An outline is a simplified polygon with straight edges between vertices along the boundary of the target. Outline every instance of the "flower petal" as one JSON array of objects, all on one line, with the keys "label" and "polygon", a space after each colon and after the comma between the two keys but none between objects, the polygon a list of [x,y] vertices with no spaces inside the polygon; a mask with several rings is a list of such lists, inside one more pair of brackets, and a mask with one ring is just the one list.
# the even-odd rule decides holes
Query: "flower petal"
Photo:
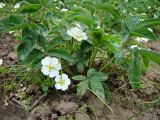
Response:
[{"label": "flower petal", "polygon": [[52,59],[51,57],[51,64],[56,65],[54,64],[58,64],[59,60],[57,58],[53,57]]},{"label": "flower petal", "polygon": [[55,77],[55,81],[58,82],[61,80],[61,75],[58,75]]},{"label": "flower petal", "polygon": [[60,88],[64,91],[68,89],[68,85],[64,85]]},{"label": "flower petal", "polygon": [[41,60],[41,64],[43,65],[47,65],[50,64],[51,58],[52,57],[45,57],[45,58]]},{"label": "flower petal", "polygon": [[56,70],[61,70],[61,68],[62,68],[60,63],[59,63],[55,65],[54,66]]},{"label": "flower petal", "polygon": [[66,74],[62,74],[62,79],[66,80],[67,78],[68,80],[68,75]]},{"label": "flower petal", "polygon": [[65,79],[65,85],[69,86],[71,82],[72,81],[68,78],[69,79]]},{"label": "flower petal", "polygon": [[60,84],[58,83],[56,83],[55,86],[56,89],[58,90],[62,88]]},{"label": "flower petal", "polygon": [[42,66],[41,70],[44,75],[48,75],[49,74],[49,70],[47,66]]},{"label": "flower petal", "polygon": [[58,74],[59,76],[59,71],[55,70],[53,70],[49,72],[49,76],[52,78],[57,76]]}]

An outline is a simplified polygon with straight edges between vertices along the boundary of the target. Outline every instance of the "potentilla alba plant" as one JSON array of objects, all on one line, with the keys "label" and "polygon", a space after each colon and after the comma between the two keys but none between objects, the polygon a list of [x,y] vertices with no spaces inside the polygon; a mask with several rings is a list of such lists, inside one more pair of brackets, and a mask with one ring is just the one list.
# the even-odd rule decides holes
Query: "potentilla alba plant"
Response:
[{"label": "potentilla alba plant", "polygon": [[0,8],[6,7],[5,6],[5,4],[1,2],[0,3]]},{"label": "potentilla alba plant", "polygon": [[43,58],[41,62],[42,66],[41,70],[44,75],[49,75],[50,78],[53,78],[57,76],[58,74],[59,76],[59,70],[61,70],[61,64],[57,58],[53,57],[52,58],[50,57],[45,57],[44,60]]},{"label": "potentilla alba plant", "polygon": [[55,87],[57,90],[61,90],[60,89],[64,91],[67,90],[69,85],[70,85],[71,81],[68,77],[68,75],[64,74],[56,76],[55,80],[56,82]]},{"label": "potentilla alba plant", "polygon": [[88,38],[86,33],[84,32],[83,31],[81,28],[77,27],[72,27],[71,29],[67,30],[67,34],[72,37],[78,41],[87,40]]}]

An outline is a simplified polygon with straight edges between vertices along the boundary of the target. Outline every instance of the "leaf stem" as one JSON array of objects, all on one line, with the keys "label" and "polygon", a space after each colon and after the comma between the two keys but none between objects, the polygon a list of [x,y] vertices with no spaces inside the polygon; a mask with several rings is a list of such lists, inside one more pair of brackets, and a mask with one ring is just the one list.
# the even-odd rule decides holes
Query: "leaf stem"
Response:
[{"label": "leaf stem", "polygon": [[98,47],[94,47],[93,52],[92,50],[92,54],[89,64],[89,69],[93,66],[95,58],[97,54],[98,49],[96,48]]},{"label": "leaf stem", "polygon": [[108,66],[115,58],[115,56],[111,58],[108,62],[108,63],[103,66],[102,65],[102,69],[101,67],[99,71],[103,71],[107,66],[108,68]]}]

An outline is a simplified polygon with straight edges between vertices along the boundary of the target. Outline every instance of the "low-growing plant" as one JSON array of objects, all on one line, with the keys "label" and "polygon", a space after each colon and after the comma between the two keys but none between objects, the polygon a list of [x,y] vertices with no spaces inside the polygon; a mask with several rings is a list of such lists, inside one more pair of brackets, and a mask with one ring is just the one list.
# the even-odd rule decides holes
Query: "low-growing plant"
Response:
[{"label": "low-growing plant", "polygon": [[[14,0],[10,3],[6,2],[6,5],[0,8],[3,14],[0,20],[0,33],[18,30],[20,41],[16,52],[20,64],[26,64],[33,68],[42,72],[44,80],[41,84],[44,91],[48,91],[49,87],[55,86],[56,89],[65,91],[71,83],[71,78],[74,80],[79,81],[77,85],[77,92],[80,96],[84,95],[87,90],[89,90],[98,96],[106,105],[110,100],[111,95],[105,81],[108,79],[108,66],[115,65],[122,69],[126,70],[128,74],[128,79],[130,84],[133,89],[137,90],[141,88],[140,78],[147,69],[151,61],[160,64],[160,53],[156,51],[147,48],[144,44],[144,42],[153,42],[157,40],[157,35],[153,32],[160,24],[160,20],[159,16],[153,17],[160,11],[152,9],[157,3],[160,4],[157,0],[145,2],[141,0],[138,2],[136,0],[130,1],[131,0],[125,1],[120,0],[115,1],[93,0],[38,0]],[[130,10],[134,4],[134,3],[143,2],[150,9],[154,11],[146,12],[146,17],[142,17],[140,14],[146,11],[141,9],[142,6],[137,6],[138,8],[134,11]],[[148,6],[149,3],[153,3],[153,5]],[[125,7],[126,12],[122,11]],[[128,8],[124,6],[132,6]]]}]

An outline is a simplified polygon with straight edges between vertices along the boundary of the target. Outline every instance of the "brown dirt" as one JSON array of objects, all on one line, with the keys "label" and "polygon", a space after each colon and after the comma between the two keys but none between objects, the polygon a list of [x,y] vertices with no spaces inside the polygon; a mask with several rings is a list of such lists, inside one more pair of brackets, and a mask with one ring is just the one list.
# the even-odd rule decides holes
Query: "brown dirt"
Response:
[{"label": "brown dirt", "polygon": [[[68,93],[70,92],[61,93],[56,91],[52,91],[49,96],[48,96],[36,107],[26,116],[26,114],[23,110],[16,107],[14,103],[7,106],[5,106],[4,100],[5,98],[3,94],[3,88],[2,90],[3,80],[1,76],[0,79],[0,120],[57,120],[60,118],[63,120],[64,118],[69,119],[73,118],[75,120],[132,120],[160,120],[160,104],[155,104],[143,103],[146,102],[150,102],[155,100],[160,97],[160,68],[157,66],[153,66],[142,80],[142,83],[144,83],[144,89],[138,91],[134,91],[125,86],[120,89],[116,89],[121,86],[118,84],[112,88],[112,99],[109,105],[113,112],[113,113],[97,98],[93,94],[88,93],[79,101],[75,93]],[[14,53],[16,41],[11,35],[5,33],[0,40],[0,58],[2,57],[4,61],[4,65],[12,65],[16,63],[16,58]],[[158,43],[150,47],[153,49],[158,50],[157,45],[160,46],[160,41]],[[114,81],[114,83],[118,83],[117,79],[112,79],[109,81],[112,85]]]},{"label": "brown dirt", "polygon": [[[5,95],[3,95],[3,91],[2,87],[4,80],[2,76],[0,74],[0,120],[25,120],[25,115],[23,110],[22,109],[18,109],[14,104],[10,104],[7,106],[5,106]],[[0,58],[3,58],[3,66],[8,65],[14,65],[16,61],[15,62],[16,57],[14,51],[15,47],[14,49],[16,43],[15,39],[11,36],[13,35],[7,34],[3,34],[5,35],[0,36]]]}]

